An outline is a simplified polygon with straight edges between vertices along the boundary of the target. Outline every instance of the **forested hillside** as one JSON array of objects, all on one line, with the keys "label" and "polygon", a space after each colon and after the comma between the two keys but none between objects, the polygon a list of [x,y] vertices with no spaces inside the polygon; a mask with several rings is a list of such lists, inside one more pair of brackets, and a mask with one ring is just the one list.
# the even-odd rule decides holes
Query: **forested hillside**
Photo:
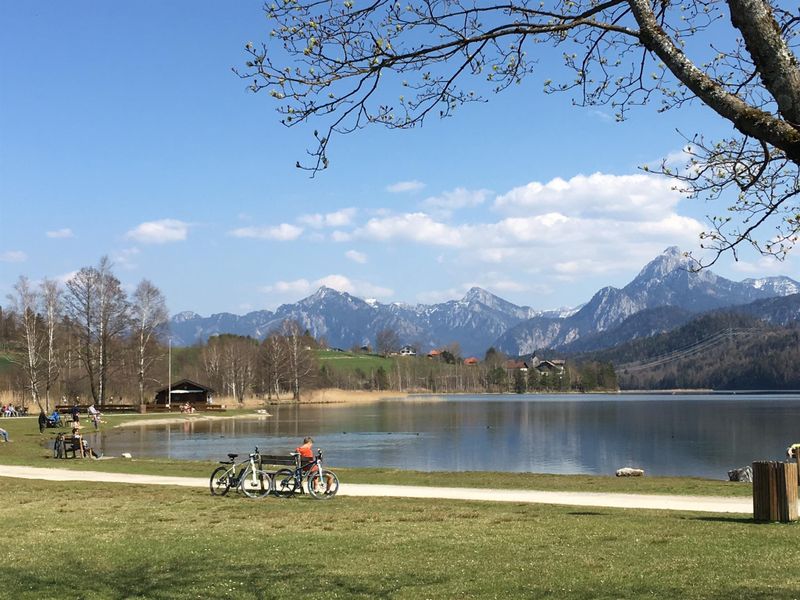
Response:
[{"label": "forested hillside", "polygon": [[727,312],[716,312],[702,316],[671,332],[637,340],[606,350],[578,355],[581,360],[590,359],[614,363],[621,389],[679,389],[683,388],[742,389],[800,389],[800,373],[797,368],[800,363],[800,327],[795,323],[787,327],[773,326],[753,317]]}]

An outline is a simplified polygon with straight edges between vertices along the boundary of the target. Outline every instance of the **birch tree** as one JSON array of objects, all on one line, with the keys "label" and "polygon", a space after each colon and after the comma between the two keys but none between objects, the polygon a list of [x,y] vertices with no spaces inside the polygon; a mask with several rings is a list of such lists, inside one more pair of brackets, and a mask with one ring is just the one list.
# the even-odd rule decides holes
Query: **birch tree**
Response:
[{"label": "birch tree", "polygon": [[145,383],[147,379],[147,375],[154,362],[164,354],[163,347],[159,345],[159,337],[165,332],[169,317],[165,299],[160,290],[150,280],[144,279],[138,285],[132,297],[131,311],[132,331],[135,343],[137,378],[140,405],[145,404]]},{"label": "birch tree", "polygon": [[270,400],[273,396],[280,400],[281,388],[284,374],[288,372],[288,346],[284,337],[273,331],[263,342],[261,348],[261,361],[262,377],[267,395]]},{"label": "birch tree", "polygon": [[46,278],[41,285],[42,310],[44,321],[46,342],[44,380],[45,404],[46,412],[50,412],[51,400],[51,391],[60,374],[60,359],[56,342],[58,329],[63,313],[63,294],[58,282]]},{"label": "birch tree", "polygon": [[[274,98],[283,123],[291,127],[320,118],[322,131],[316,131],[310,162],[298,166],[316,172],[328,166],[328,150],[336,135],[347,134],[374,123],[397,129],[418,127],[431,114],[449,118],[464,103],[479,102],[528,78],[538,67],[543,71],[544,93],[566,92],[578,106],[609,105],[619,121],[628,117],[631,107],[654,102],[660,111],[678,109],[694,101],[730,125],[730,134],[721,140],[708,140],[701,132],[685,132],[687,165],[678,171],[662,164],[661,173],[676,178],[679,187],[692,197],[713,201],[708,230],[702,235],[702,244],[712,250],[711,264],[722,254],[747,244],[764,254],[783,258],[797,240],[800,224],[799,180],[800,152],[800,71],[795,53],[800,19],[796,4],[790,8],[775,0],[541,0],[518,0],[496,4],[454,0],[374,1],[362,4],[357,0],[267,0],[264,9],[268,20],[269,40],[261,44],[246,43],[247,66],[238,72],[254,93],[264,91]],[[561,68],[551,59],[561,53]]]},{"label": "birch tree", "polygon": [[252,391],[256,376],[256,364],[258,360],[258,343],[251,338],[228,334],[222,334],[209,339],[203,354],[203,358],[207,375],[217,388],[234,397],[239,404],[243,403],[247,394]]},{"label": "birch tree", "polygon": [[316,365],[308,347],[308,339],[301,332],[299,324],[295,321],[284,321],[282,328],[282,332],[286,339],[288,354],[288,363],[292,394],[295,401],[299,401],[301,397],[301,391],[311,375],[316,371]]},{"label": "birch tree", "polygon": [[44,411],[40,395],[40,390],[44,376],[45,362],[46,338],[41,318],[38,314],[40,296],[26,277],[20,276],[14,287],[14,293],[8,296],[13,310],[17,315],[21,324],[22,342],[21,346],[22,350],[21,356],[12,354],[12,360],[21,366],[25,374],[26,387],[37,406]]}]

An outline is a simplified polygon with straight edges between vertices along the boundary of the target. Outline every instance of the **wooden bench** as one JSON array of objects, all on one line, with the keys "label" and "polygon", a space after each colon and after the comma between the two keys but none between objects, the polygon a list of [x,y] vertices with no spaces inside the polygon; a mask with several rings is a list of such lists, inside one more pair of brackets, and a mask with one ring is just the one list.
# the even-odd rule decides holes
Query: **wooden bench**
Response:
[{"label": "wooden bench", "polygon": [[70,458],[70,453],[72,458],[85,458],[83,447],[80,438],[77,439],[71,436],[64,436],[58,435],[54,442],[54,457],[59,458]]},{"label": "wooden bench", "polygon": [[[303,470],[301,476],[301,480],[306,478],[310,472],[306,467],[312,464],[315,459],[303,457],[296,455],[268,455],[260,454],[261,465],[261,469],[270,475],[274,480],[277,473],[283,469],[289,469],[293,474],[298,466],[302,466]],[[297,492],[304,493],[303,487],[300,482],[295,482],[294,485],[299,485],[299,489],[295,489],[291,490],[282,488],[277,491],[278,483],[273,480],[273,490],[276,495],[293,495]]]},{"label": "wooden bench", "polygon": [[262,465],[283,466],[287,466],[296,467],[297,465],[296,457],[292,456],[288,454],[284,455],[274,455],[260,454],[260,460]]},{"label": "wooden bench", "polygon": [[[298,467],[298,457],[289,455],[270,455],[260,454],[260,462],[262,466],[262,469],[271,475],[273,475],[281,468],[276,468],[271,470],[266,468],[266,466],[277,467],[287,467],[293,470]],[[302,465],[304,466],[313,462],[313,459],[303,458],[302,461]]]}]

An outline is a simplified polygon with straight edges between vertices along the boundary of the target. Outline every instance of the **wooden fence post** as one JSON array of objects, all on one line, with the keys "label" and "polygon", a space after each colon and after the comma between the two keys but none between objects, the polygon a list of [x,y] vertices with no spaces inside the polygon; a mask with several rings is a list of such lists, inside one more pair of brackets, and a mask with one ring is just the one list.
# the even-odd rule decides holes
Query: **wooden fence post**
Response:
[{"label": "wooden fence post", "polygon": [[752,463],[753,477],[753,513],[755,521],[771,521],[790,522],[798,519],[798,465],[793,462],[776,462],[761,461]]}]

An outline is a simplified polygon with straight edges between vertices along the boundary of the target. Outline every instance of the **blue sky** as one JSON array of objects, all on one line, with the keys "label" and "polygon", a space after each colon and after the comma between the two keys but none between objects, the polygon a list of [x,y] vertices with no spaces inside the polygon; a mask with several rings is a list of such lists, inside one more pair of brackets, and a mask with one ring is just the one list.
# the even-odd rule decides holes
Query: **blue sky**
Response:
[{"label": "blue sky", "polygon": [[[537,75],[485,103],[462,107],[452,119],[427,121],[422,128],[406,132],[372,128],[333,141],[330,169],[312,179],[293,166],[311,144],[311,128],[283,128],[267,94],[251,94],[231,70],[247,61],[243,45],[265,39],[269,33],[259,2],[0,3],[4,34],[0,40],[0,295],[4,300],[18,277],[62,279],[108,254],[118,276],[129,289],[147,277],[164,291],[170,311],[245,312],[297,301],[323,284],[384,302],[437,302],[462,296],[472,286],[479,285],[515,303],[544,309],[581,304],[603,285],[625,285],[645,263],[669,245],[696,251],[704,215],[715,208],[681,198],[664,182],[637,168],[679,153],[683,141],[676,131],[724,135],[730,128],[700,106],[658,115],[653,108],[634,110],[626,123],[614,123],[610,109],[573,107],[568,96],[543,96],[542,82],[560,71],[544,63]],[[781,273],[798,278],[796,258],[777,264],[748,254],[738,264],[726,259],[713,270],[732,279]]]}]

